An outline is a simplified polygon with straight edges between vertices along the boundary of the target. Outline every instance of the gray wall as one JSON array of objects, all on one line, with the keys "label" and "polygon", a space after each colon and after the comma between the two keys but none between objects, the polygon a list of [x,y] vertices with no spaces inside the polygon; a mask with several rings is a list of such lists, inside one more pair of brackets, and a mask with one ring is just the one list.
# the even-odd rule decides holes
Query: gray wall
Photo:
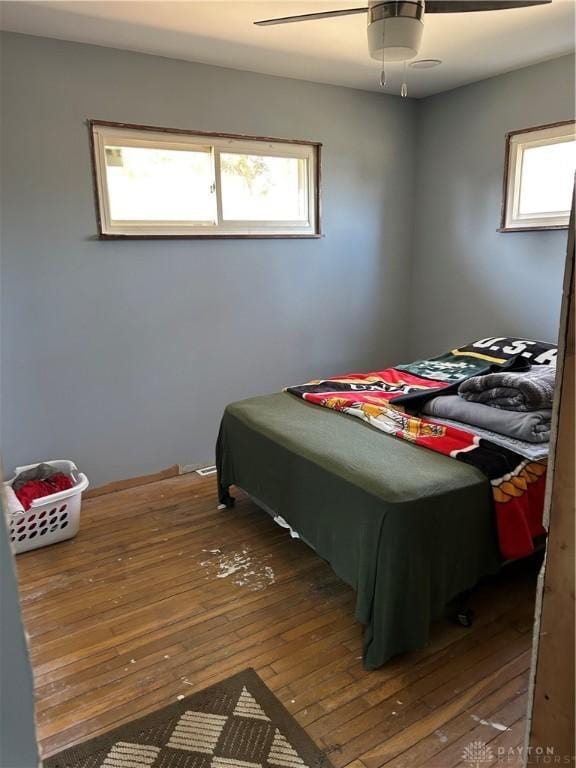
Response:
[{"label": "gray wall", "polygon": [[[8,538],[5,517],[3,493],[0,488],[0,701],[0,768],[35,768],[38,764],[38,754],[36,740],[32,674],[22,620],[14,562]],[[3,219],[3,207],[0,203],[0,246]],[[3,469],[0,457],[0,485],[3,481]],[[0,247],[0,279],[2,271],[2,251]],[[0,179],[3,158],[0,153]],[[0,135],[3,130],[0,122]]]},{"label": "gray wall", "polygon": [[417,190],[415,213],[415,239],[412,264],[411,356],[442,352],[456,343],[492,335],[516,335],[552,341],[557,336],[567,235],[565,231],[522,233],[498,233],[504,156],[504,138],[507,131],[574,118],[574,58],[563,57],[448,92],[419,102],[417,116]]},{"label": "gray wall", "polygon": [[[7,33],[2,48],[4,81],[2,91],[4,183],[3,280],[3,442],[6,467],[43,458],[69,457],[77,461],[95,484],[158,470],[174,463],[211,462],[220,415],[226,403],[320,375],[389,364],[403,354],[410,253],[414,104],[398,98],[97,47]],[[101,242],[92,239],[96,230],[85,119],[91,118],[323,141],[324,240]]]}]

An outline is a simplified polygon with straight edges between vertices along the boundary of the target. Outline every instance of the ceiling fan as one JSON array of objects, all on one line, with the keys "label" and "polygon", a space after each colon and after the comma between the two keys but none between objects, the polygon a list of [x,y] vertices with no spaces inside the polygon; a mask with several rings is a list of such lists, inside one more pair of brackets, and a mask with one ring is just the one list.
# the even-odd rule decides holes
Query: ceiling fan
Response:
[{"label": "ceiling fan", "polygon": [[[262,20],[254,22],[257,26],[269,26],[367,13],[367,31],[370,56],[382,62],[381,86],[386,86],[385,62],[407,62],[418,54],[424,26],[425,15],[431,13],[457,13],[479,11],[493,11],[549,4],[553,0],[368,0],[368,6],[319,12]],[[404,77],[401,94],[406,97],[407,91]]]}]

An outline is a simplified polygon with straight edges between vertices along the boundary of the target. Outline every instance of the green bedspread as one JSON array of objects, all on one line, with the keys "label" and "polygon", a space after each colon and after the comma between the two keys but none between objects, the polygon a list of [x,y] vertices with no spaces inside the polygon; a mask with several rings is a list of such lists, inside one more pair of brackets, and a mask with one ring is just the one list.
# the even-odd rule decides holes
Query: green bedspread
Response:
[{"label": "green bedspread", "polygon": [[221,500],[226,500],[228,485],[237,485],[283,518],[330,563],[336,574],[357,591],[355,618],[364,625],[364,661],[367,668],[378,668],[394,655],[425,646],[432,619],[442,614],[448,602],[500,566],[489,483],[479,470],[445,456],[389,436],[348,415],[322,409],[283,393],[236,402],[225,409],[218,438],[217,462]]}]

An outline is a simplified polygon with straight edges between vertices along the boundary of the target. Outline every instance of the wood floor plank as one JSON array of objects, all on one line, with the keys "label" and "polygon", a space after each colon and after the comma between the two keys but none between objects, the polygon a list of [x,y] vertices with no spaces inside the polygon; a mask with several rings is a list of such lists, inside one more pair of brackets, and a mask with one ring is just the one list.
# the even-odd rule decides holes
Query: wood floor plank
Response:
[{"label": "wood floor plank", "polygon": [[[355,595],[307,546],[293,539],[239,492],[234,510],[218,511],[214,479],[191,474],[99,496],[83,503],[81,531],[76,539],[17,557],[24,619],[29,633],[34,671],[39,735],[43,754],[50,754],[163,706],[251,665],[339,768],[455,768],[466,743],[477,736],[504,750],[520,742],[526,704],[526,680],[531,640],[530,634],[537,564],[528,561],[513,566],[478,588],[471,599],[478,618],[469,630],[441,620],[434,625],[428,647],[392,660],[382,669],[369,672],[362,667],[361,627],[354,622]],[[480,721],[496,723],[511,730],[501,731]]]},{"label": "wood floor plank", "polygon": [[[401,762],[403,768],[415,768],[422,765],[438,768],[442,768],[445,758],[441,753],[463,737],[466,744],[470,741],[469,734],[476,724],[469,709],[464,709],[457,717],[450,720],[441,727],[430,729],[423,728],[421,734],[406,734],[402,742],[398,742],[395,750],[393,745],[389,745],[388,756],[383,755],[381,765],[386,766]],[[517,697],[525,702],[528,677],[527,673],[522,673],[503,685],[499,685],[474,705],[474,712],[487,719],[491,719],[500,706]]]},{"label": "wood floor plank", "polygon": [[[487,696],[495,688],[497,689],[505,683],[504,670],[500,670],[487,676],[483,673],[474,684],[462,692],[455,689],[456,696],[450,700],[445,706],[429,708],[429,713],[396,733],[383,744],[376,746],[368,752],[362,754],[362,759],[368,768],[376,768],[390,762],[393,757],[403,752],[406,748],[441,729],[461,712],[465,708],[469,708]],[[515,677],[520,668],[524,673],[529,662],[527,651],[523,656],[509,665],[509,674]]]}]

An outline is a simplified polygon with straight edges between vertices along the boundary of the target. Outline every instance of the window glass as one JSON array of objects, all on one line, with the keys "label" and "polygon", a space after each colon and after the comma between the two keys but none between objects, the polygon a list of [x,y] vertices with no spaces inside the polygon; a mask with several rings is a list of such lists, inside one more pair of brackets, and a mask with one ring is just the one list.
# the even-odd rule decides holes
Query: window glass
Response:
[{"label": "window glass", "polygon": [[111,219],[118,221],[215,221],[216,209],[213,185],[212,157],[209,151],[178,150],[142,147],[124,147],[107,145],[105,149],[108,193]]},{"label": "window glass", "polygon": [[227,220],[250,221],[304,221],[307,216],[306,185],[306,163],[304,159],[222,152],[220,156],[223,218]]},{"label": "window glass", "polygon": [[566,141],[546,145],[532,147],[528,146],[523,150],[519,205],[519,212],[522,215],[566,212],[570,210],[574,172],[576,165],[576,141]]}]

